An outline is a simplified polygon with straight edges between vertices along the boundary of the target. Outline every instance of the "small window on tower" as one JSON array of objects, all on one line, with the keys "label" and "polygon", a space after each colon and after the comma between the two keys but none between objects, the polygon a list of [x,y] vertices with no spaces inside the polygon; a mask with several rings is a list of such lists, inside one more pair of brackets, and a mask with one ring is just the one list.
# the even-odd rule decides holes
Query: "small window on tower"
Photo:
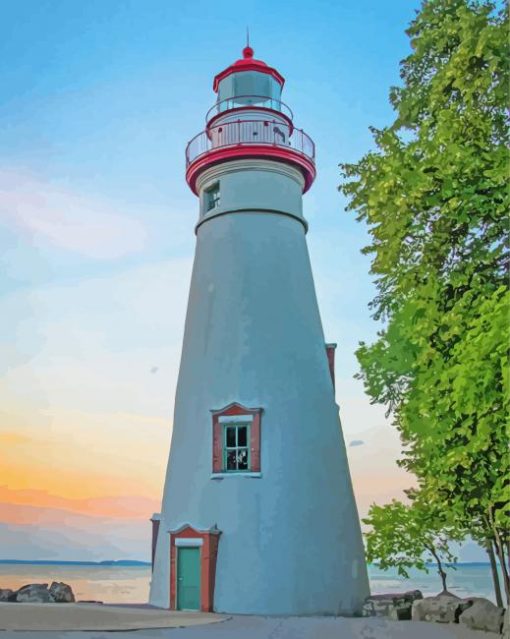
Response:
[{"label": "small window on tower", "polygon": [[219,207],[220,203],[220,189],[219,182],[217,182],[212,185],[204,190],[205,210],[207,212],[215,208]]},{"label": "small window on tower", "polygon": [[212,479],[245,474],[252,476],[261,476],[261,418],[262,408],[247,408],[238,403],[234,402],[221,409],[212,411]]}]

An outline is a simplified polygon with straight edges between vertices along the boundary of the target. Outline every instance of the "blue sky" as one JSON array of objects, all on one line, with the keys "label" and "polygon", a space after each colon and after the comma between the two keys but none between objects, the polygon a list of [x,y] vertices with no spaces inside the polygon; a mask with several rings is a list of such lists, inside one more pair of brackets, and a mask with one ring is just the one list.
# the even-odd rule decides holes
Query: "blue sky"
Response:
[{"label": "blue sky", "polygon": [[[314,137],[318,148],[319,178],[308,200],[309,219],[317,231],[342,224],[346,233],[360,233],[350,216],[342,215],[342,200],[335,190],[338,180],[337,163],[356,159],[372,144],[367,126],[387,123],[392,115],[387,101],[388,87],[398,81],[398,61],[409,51],[404,31],[417,3],[408,1],[320,2],[293,4],[264,2],[241,9],[232,2],[215,2],[212,16],[210,3],[197,2],[90,0],[86,2],[27,0],[3,3],[0,31],[0,163],[11,170],[30,173],[57,186],[111,201],[127,220],[140,220],[149,236],[150,250],[127,252],[121,261],[123,265],[176,254],[189,255],[194,198],[183,180],[183,152],[188,139],[202,128],[204,114],[214,100],[211,85],[214,74],[239,56],[248,23],[256,54],[280,69],[287,79],[284,98],[295,109],[296,121]],[[120,267],[118,259],[85,263],[70,252],[58,254],[42,244],[42,256],[23,256],[18,269],[9,258],[10,281],[2,282],[3,289],[64,277],[78,276]],[[182,209],[181,219],[170,226],[164,208]],[[25,258],[37,259],[37,272],[27,274]],[[3,232],[2,249],[14,240]]]},{"label": "blue sky", "polygon": [[[158,508],[168,450],[175,385],[193,252],[197,202],[184,181],[184,152],[187,141],[203,128],[205,114],[214,101],[213,76],[240,56],[248,24],[255,56],[276,67],[286,78],[283,99],[293,110],[297,124],[316,140],[318,177],[303,206],[310,225],[308,240],[327,341],[337,341],[337,391],[352,471],[360,512],[399,493],[411,481],[394,465],[399,443],[381,408],[370,405],[354,375],[358,367],[353,353],[359,341],[372,339],[377,328],[366,307],[374,292],[368,272],[370,261],[359,252],[366,243],[366,230],[344,211],[345,202],[337,190],[340,162],[355,161],[373,145],[368,126],[382,127],[393,119],[388,99],[389,87],[399,82],[399,61],[410,52],[405,30],[419,3],[413,0],[258,3],[144,0],[4,0],[0,5],[0,303],[1,391],[0,440],[7,452],[7,472],[0,479],[0,545],[13,549],[10,556],[75,558],[96,558],[147,557],[149,547],[144,518]],[[119,530],[119,520],[126,522],[123,538],[112,541],[112,530]],[[64,537],[48,551],[57,528]]]}]

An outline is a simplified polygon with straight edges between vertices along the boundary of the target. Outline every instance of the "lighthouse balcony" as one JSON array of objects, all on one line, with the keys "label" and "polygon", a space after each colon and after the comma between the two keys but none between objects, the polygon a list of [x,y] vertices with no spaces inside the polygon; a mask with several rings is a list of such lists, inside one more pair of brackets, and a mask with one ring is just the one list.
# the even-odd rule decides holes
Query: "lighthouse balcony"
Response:
[{"label": "lighthouse balcony", "polygon": [[273,112],[273,114],[282,117],[291,125],[293,118],[292,110],[283,102],[277,99],[271,97],[256,95],[242,95],[240,96],[235,96],[224,99],[216,103],[206,114],[206,121],[209,127],[219,118],[232,112],[245,111],[261,111],[261,116],[268,112]]},{"label": "lighthouse balcony", "polygon": [[196,192],[195,185],[198,174],[211,165],[232,159],[252,157],[271,159],[297,165],[303,173],[305,180],[304,192],[309,189],[315,177],[315,146],[313,141],[303,130],[295,128],[290,124],[274,119],[241,120],[237,119],[212,126],[195,136],[188,144],[186,151],[186,178],[192,190]]}]

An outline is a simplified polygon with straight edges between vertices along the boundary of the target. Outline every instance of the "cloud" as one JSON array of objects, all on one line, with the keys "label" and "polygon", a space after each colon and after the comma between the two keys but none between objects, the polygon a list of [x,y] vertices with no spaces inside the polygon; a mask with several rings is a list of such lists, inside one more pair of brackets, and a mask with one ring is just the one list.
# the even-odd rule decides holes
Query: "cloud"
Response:
[{"label": "cloud", "polygon": [[[117,521],[105,519],[99,522],[94,518],[75,516],[68,514],[65,521],[43,521],[38,524],[16,524],[0,522],[0,547],[2,551],[1,559],[26,559],[86,560],[125,559],[149,560],[150,555],[150,524],[147,519]],[[46,513],[49,520],[51,513]]]},{"label": "cloud", "polygon": [[362,440],[352,440],[349,444],[350,447],[362,446],[366,443]]},{"label": "cloud", "polygon": [[0,448],[4,448],[4,451],[8,447],[14,447],[21,444],[24,444],[30,441],[30,438],[26,435],[15,432],[0,432]]},{"label": "cloud", "polygon": [[65,405],[69,409],[99,410],[164,415],[168,418],[171,413],[181,347],[191,266],[191,258],[179,258],[139,266],[104,276],[17,291],[0,298],[0,338],[13,345],[13,352],[7,351],[0,360],[0,377],[4,375],[0,392],[0,410],[6,406],[8,397],[21,399],[24,405],[37,398],[39,415],[41,406]]},{"label": "cloud", "polygon": [[140,221],[132,217],[119,205],[81,194],[70,189],[55,185],[31,174],[0,168],[0,220],[26,235],[32,243],[45,242],[58,248],[77,253],[95,260],[111,260],[143,250],[147,243],[147,229]]},{"label": "cloud", "polygon": [[42,520],[37,508],[42,509],[44,513],[53,512],[58,514],[56,521],[64,521],[64,515],[71,513],[85,515],[89,517],[117,519],[146,519],[153,512],[160,508],[160,500],[152,497],[139,495],[124,495],[89,498],[71,498],[50,493],[46,490],[36,489],[12,489],[7,486],[0,485],[0,520],[6,523],[18,524],[35,523]]}]

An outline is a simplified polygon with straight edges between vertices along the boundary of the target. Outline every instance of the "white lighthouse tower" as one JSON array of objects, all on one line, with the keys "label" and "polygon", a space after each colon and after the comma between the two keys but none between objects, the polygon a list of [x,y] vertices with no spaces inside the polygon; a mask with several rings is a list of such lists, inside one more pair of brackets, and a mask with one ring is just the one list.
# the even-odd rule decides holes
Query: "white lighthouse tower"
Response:
[{"label": "white lighthouse tower", "polygon": [[247,45],[241,58],[214,78],[217,101],[206,117],[206,129],[191,140],[186,150],[186,180],[200,202],[196,247],[176,397],[172,440],[161,513],[153,516],[153,569],[150,602],[158,607],[269,615],[355,614],[369,592],[361,535],[335,397],[333,371],[334,345],[325,345],[306,242],[307,223],[302,213],[302,197],[315,178],[314,141],[294,125],[292,111],[280,100],[284,79],[278,71],[253,57],[253,50]]}]

